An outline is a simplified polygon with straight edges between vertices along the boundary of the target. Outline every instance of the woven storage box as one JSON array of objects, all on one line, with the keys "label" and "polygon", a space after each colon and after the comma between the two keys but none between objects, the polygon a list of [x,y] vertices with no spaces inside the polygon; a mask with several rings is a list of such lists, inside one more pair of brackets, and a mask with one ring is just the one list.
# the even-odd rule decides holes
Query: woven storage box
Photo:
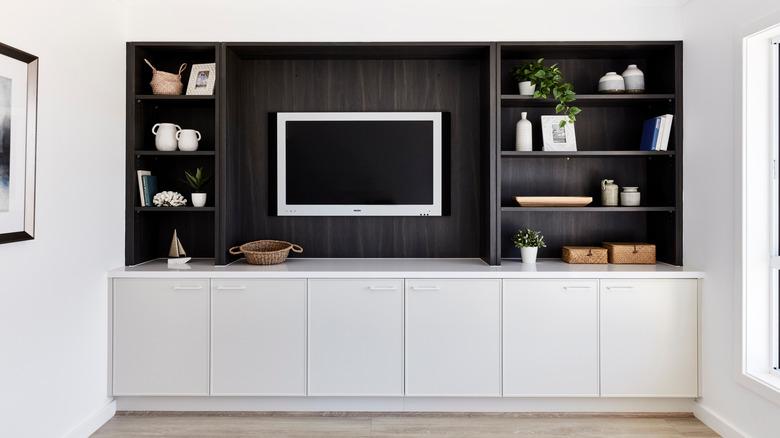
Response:
[{"label": "woven storage box", "polygon": [[249,264],[258,265],[268,265],[277,264],[285,262],[290,250],[296,253],[302,253],[303,249],[301,246],[284,241],[270,240],[259,240],[230,248],[229,253],[233,255],[238,255],[243,254]]},{"label": "woven storage box", "polygon": [[146,59],[143,59],[152,70],[152,79],[150,83],[154,95],[182,95],[183,85],[181,79],[181,73],[186,69],[187,65],[186,63],[181,64],[178,74],[165,72],[158,70]]},{"label": "woven storage box", "polygon": [[604,242],[603,246],[607,248],[608,252],[609,263],[620,264],[656,264],[656,247],[654,244],[640,243],[626,243]]},{"label": "woven storage box", "polygon": [[607,248],[599,247],[564,246],[562,252],[562,258],[564,262],[574,264],[606,264],[608,261]]}]

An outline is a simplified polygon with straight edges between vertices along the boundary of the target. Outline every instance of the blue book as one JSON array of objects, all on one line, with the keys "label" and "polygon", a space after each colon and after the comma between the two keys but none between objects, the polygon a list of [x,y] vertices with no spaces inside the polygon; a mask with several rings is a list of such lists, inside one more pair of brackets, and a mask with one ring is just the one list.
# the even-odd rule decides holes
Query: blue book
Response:
[{"label": "blue book", "polygon": [[640,144],[640,150],[645,151],[651,151],[655,150],[659,135],[662,121],[662,117],[654,117],[656,118],[649,119],[644,122],[642,136]]},{"label": "blue book", "polygon": [[157,191],[157,180],[156,176],[148,175],[143,175],[142,178],[143,192],[145,201],[144,204],[149,207],[153,206],[153,198]]}]

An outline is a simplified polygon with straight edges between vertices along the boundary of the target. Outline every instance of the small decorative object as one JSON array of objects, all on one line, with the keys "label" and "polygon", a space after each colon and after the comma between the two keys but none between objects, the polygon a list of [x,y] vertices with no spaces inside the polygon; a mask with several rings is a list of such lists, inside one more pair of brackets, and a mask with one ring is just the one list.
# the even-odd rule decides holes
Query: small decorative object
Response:
[{"label": "small decorative object", "polygon": [[152,128],[152,132],[155,136],[155,146],[157,150],[169,152],[177,150],[178,144],[177,137],[181,127],[178,125],[171,123],[157,123]]},{"label": "small decorative object", "polygon": [[573,123],[565,123],[570,119],[566,116],[555,116],[550,115],[546,116],[541,116],[541,123],[543,139],[543,151],[577,151],[575,132],[575,127]]},{"label": "small decorative object", "polygon": [[202,167],[198,167],[194,173],[194,175],[187,171],[184,172],[185,176],[184,182],[193,189],[193,193],[191,194],[192,202],[194,207],[201,207],[205,206],[207,198],[207,193],[203,192],[202,190],[206,183],[210,180],[210,176],[206,175]]},{"label": "small decorative object", "polygon": [[645,91],[645,84],[644,73],[638,68],[636,64],[632,64],[627,67],[627,69],[623,72],[622,76],[624,80],[625,88],[626,93],[641,93]]},{"label": "small decorative object", "polygon": [[187,65],[186,63],[181,63],[178,74],[165,72],[158,70],[146,59],[144,59],[145,63],[153,70],[152,79],[150,83],[154,95],[182,95],[183,85],[181,79],[181,73],[186,69]]},{"label": "small decorative object", "polygon": [[626,87],[623,77],[615,72],[608,72],[604,76],[600,78],[598,86],[598,91],[602,93],[621,93],[625,92]]},{"label": "small decorative object", "polygon": [[158,207],[178,207],[186,205],[187,201],[180,193],[171,191],[164,191],[154,195],[153,204]]},{"label": "small decorative object", "polygon": [[592,202],[593,198],[584,196],[518,196],[514,198],[518,204],[523,207],[583,207],[588,205]]},{"label": "small decorative object", "polygon": [[601,181],[601,200],[602,206],[618,206],[618,187],[613,180],[606,179]]},{"label": "small decorative object", "polygon": [[168,259],[168,265],[181,265],[186,263],[192,259],[186,256],[186,252],[183,247],[178,237],[176,228],[174,230],[169,250]]},{"label": "small decorative object", "polygon": [[178,149],[182,151],[196,151],[198,148],[198,142],[202,139],[200,132],[196,130],[192,129],[182,129],[176,132],[175,136],[178,145]]},{"label": "small decorative object", "polygon": [[284,241],[270,240],[259,240],[230,248],[229,253],[233,255],[238,255],[243,254],[249,264],[258,265],[269,265],[282,263],[286,261],[290,250],[296,253],[302,253],[303,249],[301,246]]},{"label": "small decorative object", "polygon": [[526,228],[526,229],[517,231],[514,235],[512,239],[515,247],[520,249],[521,255],[522,263],[531,264],[535,263],[537,258],[538,248],[543,248],[547,246],[544,241],[544,237],[540,232]]},{"label": "small decorative object", "polygon": [[546,68],[543,62],[545,59],[541,58],[515,68],[512,72],[512,76],[519,84],[521,95],[531,95],[538,99],[545,99],[551,97],[558,102],[555,108],[556,114],[564,114],[568,117],[560,120],[561,128],[568,122],[573,124],[582,109],[569,105],[577,99],[572,84],[564,81],[560,68],[556,63]]},{"label": "small decorative object", "polygon": [[521,112],[521,120],[518,121],[516,127],[516,151],[532,151],[532,123],[527,118],[527,112]]},{"label": "small decorative object", "polygon": [[562,260],[567,263],[574,264],[608,264],[608,252],[606,248],[600,247],[574,246],[564,246],[562,250]]},{"label": "small decorative object", "polygon": [[609,263],[620,264],[656,264],[656,247],[654,244],[640,243],[626,243],[604,242],[603,245],[606,249],[607,247]]},{"label": "small decorative object", "polygon": [[641,194],[638,190],[638,187],[622,187],[620,194],[620,206],[640,206],[640,201]]},{"label": "small decorative object", "polygon": [[214,90],[216,78],[216,70],[215,63],[209,63],[205,64],[194,64],[191,70],[187,88],[187,95],[212,95]]},{"label": "small decorative object", "polygon": [[0,243],[5,243],[33,239],[35,219],[36,159],[36,129],[37,111],[38,57],[6,45],[0,43]]}]

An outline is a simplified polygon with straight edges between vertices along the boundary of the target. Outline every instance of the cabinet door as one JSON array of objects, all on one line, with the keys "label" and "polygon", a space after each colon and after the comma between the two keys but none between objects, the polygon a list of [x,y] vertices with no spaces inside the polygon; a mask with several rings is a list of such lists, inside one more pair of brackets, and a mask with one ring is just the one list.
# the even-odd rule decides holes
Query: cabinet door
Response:
[{"label": "cabinet door", "polygon": [[403,280],[326,280],[309,280],[308,377],[308,395],[395,396],[403,395],[404,313]]},{"label": "cabinet door", "polygon": [[211,387],[213,395],[305,395],[306,280],[286,279],[280,280],[212,280],[212,354]]},{"label": "cabinet door", "polygon": [[406,280],[406,394],[412,396],[500,396],[500,287],[499,280]]},{"label": "cabinet door", "polygon": [[601,395],[609,396],[697,397],[698,320],[698,296],[696,280],[601,280]]},{"label": "cabinet door", "polygon": [[114,284],[113,310],[113,395],[209,395],[209,295],[208,280],[117,279]]},{"label": "cabinet door", "polygon": [[503,396],[599,396],[598,280],[503,280]]}]

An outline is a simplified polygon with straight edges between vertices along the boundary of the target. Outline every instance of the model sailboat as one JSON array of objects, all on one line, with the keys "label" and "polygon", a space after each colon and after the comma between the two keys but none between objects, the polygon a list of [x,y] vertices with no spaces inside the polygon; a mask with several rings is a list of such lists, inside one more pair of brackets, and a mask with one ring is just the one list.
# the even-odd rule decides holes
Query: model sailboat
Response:
[{"label": "model sailboat", "polygon": [[186,263],[191,260],[191,257],[187,257],[186,252],[178,237],[176,228],[174,230],[169,250],[168,259],[168,265],[181,265]]}]

